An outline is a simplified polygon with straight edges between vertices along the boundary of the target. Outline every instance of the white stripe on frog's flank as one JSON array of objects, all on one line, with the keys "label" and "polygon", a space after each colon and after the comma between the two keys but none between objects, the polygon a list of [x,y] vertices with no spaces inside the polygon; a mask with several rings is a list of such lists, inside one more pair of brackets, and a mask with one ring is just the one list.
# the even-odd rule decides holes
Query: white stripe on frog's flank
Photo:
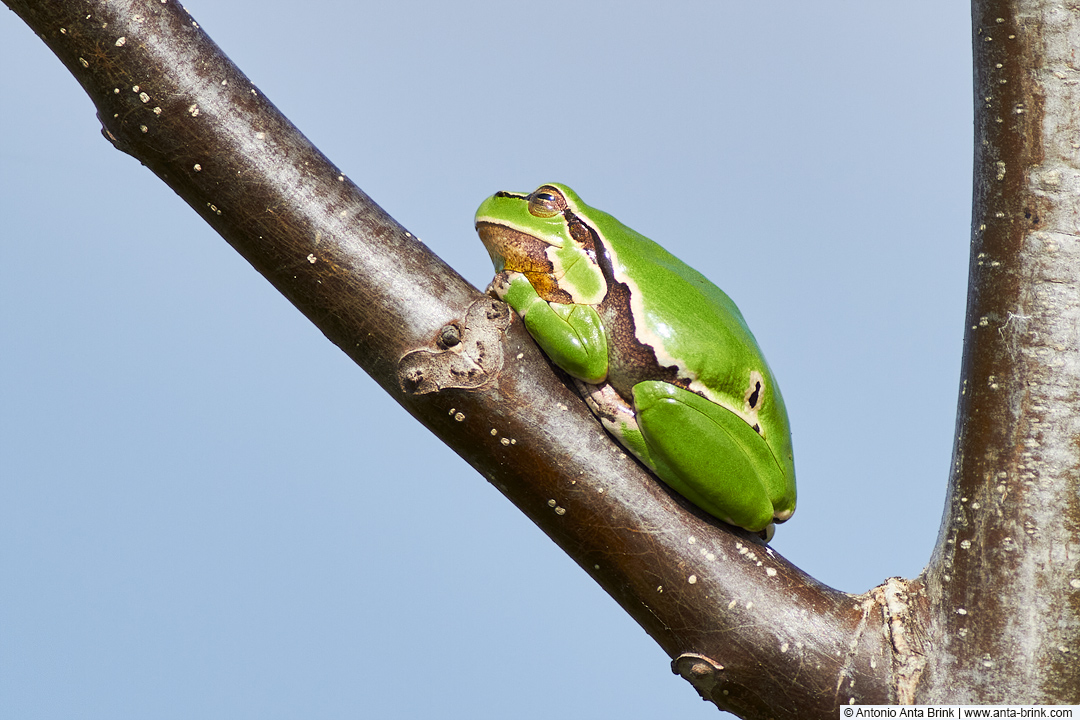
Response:
[{"label": "white stripe on frog's flank", "polygon": [[[764,436],[759,420],[760,394],[765,392],[765,381],[761,373],[750,369],[748,385],[738,400],[734,396],[737,392],[726,395],[708,387],[698,379],[697,373],[690,370],[682,359],[667,351],[669,332],[665,335],[666,325],[659,325],[654,329],[636,319],[647,317],[641,293],[636,282],[620,271],[621,265],[618,260],[617,253],[598,228],[593,228],[610,257],[612,270],[615,281],[626,285],[630,295],[631,314],[634,318],[635,336],[639,342],[652,348],[659,364],[664,367],[673,366],[677,368],[678,377],[689,379],[689,389],[735,414]],[[751,408],[749,402],[754,390],[759,390],[756,408]]]}]

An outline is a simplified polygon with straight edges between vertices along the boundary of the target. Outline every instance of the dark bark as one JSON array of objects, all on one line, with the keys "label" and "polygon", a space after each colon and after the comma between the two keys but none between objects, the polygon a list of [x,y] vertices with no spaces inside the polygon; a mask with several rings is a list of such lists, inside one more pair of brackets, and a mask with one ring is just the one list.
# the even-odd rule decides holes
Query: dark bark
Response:
[{"label": "dark bark", "polygon": [[[1048,262],[1047,246],[1063,261],[1072,250],[1076,214],[1061,216],[1053,202],[1033,192],[1058,171],[1059,185],[1073,187],[1075,153],[1044,169],[1046,88],[1040,83],[1029,27],[1014,8],[976,7],[977,163],[972,278],[955,468],[939,546],[926,573],[916,581],[894,579],[857,597],[818,584],[755,538],[703,516],[672,495],[614,445],[562,377],[556,376],[507,307],[480,294],[387,215],[311,145],[217,48],[179,4],[157,0],[16,2],[8,3],[49,46],[94,100],[107,138],[159,176],[319,328],[415,417],[481,472],[611,594],[673,658],[673,667],[718,706],[746,717],[836,716],[839,705],[919,701],[1079,702],[1076,664],[1080,589],[1075,411],[1077,263]],[[982,45],[988,27],[997,40]]]}]

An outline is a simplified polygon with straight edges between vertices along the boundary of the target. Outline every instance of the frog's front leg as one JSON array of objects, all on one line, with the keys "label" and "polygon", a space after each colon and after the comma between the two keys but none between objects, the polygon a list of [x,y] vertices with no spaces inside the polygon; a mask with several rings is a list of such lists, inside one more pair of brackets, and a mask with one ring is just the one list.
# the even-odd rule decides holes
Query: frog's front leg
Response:
[{"label": "frog's front leg", "polygon": [[606,337],[600,317],[591,305],[549,302],[540,297],[531,282],[521,273],[504,271],[496,275],[488,289],[511,306],[524,321],[527,330],[554,363],[575,378],[594,383],[601,382],[606,378],[608,369],[608,354]]}]

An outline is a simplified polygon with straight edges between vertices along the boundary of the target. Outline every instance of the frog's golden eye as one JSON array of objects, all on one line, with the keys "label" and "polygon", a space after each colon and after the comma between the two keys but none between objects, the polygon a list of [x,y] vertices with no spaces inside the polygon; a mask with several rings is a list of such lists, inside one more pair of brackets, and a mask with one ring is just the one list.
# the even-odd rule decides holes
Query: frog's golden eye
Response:
[{"label": "frog's golden eye", "polygon": [[567,207],[567,203],[562,194],[554,187],[546,185],[539,188],[528,196],[528,210],[534,217],[549,218],[561,214]]}]

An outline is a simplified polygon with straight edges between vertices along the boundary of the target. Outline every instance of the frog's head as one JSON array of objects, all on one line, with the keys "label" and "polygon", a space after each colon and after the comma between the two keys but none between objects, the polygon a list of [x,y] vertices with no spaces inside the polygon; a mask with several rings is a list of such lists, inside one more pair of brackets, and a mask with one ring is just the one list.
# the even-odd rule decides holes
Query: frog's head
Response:
[{"label": "frog's head", "polygon": [[475,215],[475,227],[491,258],[496,272],[510,271],[524,274],[544,300],[587,304],[598,304],[606,294],[607,286],[596,262],[595,232],[579,209],[585,207],[575,193],[565,185],[549,183],[528,194],[501,191],[484,201]]}]

